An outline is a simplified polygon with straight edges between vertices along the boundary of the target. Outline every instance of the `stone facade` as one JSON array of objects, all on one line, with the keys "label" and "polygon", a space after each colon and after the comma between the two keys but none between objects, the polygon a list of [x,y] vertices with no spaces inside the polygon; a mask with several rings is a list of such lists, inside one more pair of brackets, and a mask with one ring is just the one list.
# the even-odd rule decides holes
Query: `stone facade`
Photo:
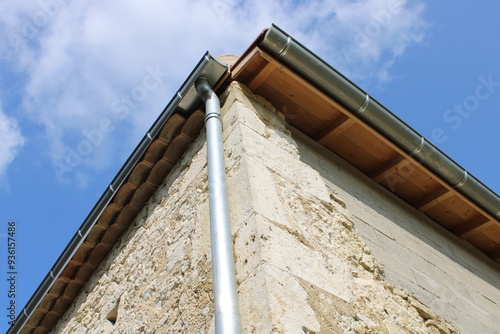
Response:
[{"label": "stone facade", "polygon": [[[456,329],[464,333],[494,333],[493,315],[498,309],[498,269],[430,222],[333,155],[301,135],[288,129],[284,120],[269,103],[255,96],[238,83],[231,83],[223,98],[225,157],[240,306],[244,333],[449,333]],[[203,132],[168,177],[85,287],[80,295],[55,328],[54,333],[213,333],[213,326],[208,199],[205,137]],[[455,299],[441,296],[432,282],[459,288]],[[459,301],[468,303],[465,311],[470,318],[461,318]],[[446,244],[441,249],[430,242]],[[413,227],[405,229],[403,223]]]}]

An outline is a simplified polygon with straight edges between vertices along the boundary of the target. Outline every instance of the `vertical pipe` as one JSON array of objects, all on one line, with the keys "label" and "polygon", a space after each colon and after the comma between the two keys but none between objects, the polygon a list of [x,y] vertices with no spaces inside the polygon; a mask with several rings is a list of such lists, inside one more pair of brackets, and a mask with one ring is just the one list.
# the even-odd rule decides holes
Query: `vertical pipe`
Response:
[{"label": "vertical pipe", "polygon": [[214,293],[215,323],[215,334],[240,334],[241,330],[234,264],[234,260],[230,227],[225,175],[225,169],[223,157],[222,134],[222,124],[220,114],[220,103],[218,98],[211,88],[206,78],[199,78],[195,84],[196,90],[205,103],[206,111],[205,121],[207,137],[207,155],[208,171],[210,218],[212,266]]}]

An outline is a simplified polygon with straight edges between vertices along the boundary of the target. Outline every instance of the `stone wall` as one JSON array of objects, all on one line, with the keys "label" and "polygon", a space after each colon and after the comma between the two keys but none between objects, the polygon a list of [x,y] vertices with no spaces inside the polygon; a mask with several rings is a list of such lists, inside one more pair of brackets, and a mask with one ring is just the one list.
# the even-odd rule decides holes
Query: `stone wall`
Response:
[{"label": "stone wall", "polygon": [[[394,279],[396,269],[387,263],[388,255],[380,251],[381,244],[372,242],[367,236],[371,220],[379,221],[381,214],[364,202],[353,202],[357,191],[368,197],[373,186],[363,185],[369,182],[300,135],[290,133],[284,121],[266,101],[253,95],[237,83],[232,83],[223,97],[225,156],[241,315],[244,333],[454,333],[454,328],[442,319],[450,320],[457,329],[461,325],[460,320],[448,315],[438,304],[425,297],[417,283]],[[208,201],[205,139],[203,133],[172,172],[107,259],[96,272],[79,297],[57,326],[55,333],[213,333]],[[392,215],[397,218],[404,204],[385,194]],[[412,268],[436,280],[442,279],[426,266],[420,268],[416,262]],[[351,182],[357,186],[353,195],[342,184]],[[484,306],[480,300],[470,300],[480,311]],[[337,175],[344,168],[342,181],[336,184]],[[411,270],[400,263],[399,271]],[[419,248],[418,239],[409,247]],[[446,261],[447,254],[442,254],[439,261]],[[454,258],[447,258],[453,268]],[[480,261],[471,255],[469,261]],[[396,225],[388,219],[385,224]],[[436,229],[429,226],[430,233]]]},{"label": "stone wall", "polygon": [[265,100],[251,95],[246,89],[233,84],[227,100],[232,105],[225,114],[225,146],[230,158],[228,165],[228,189],[232,197],[231,208],[235,235],[236,263],[243,322],[247,333],[341,333],[345,332],[366,333],[446,333],[453,331],[452,327],[437,318],[429,308],[386,282],[383,276],[383,267],[373,256],[364,241],[359,238],[353,226],[353,217],[346,208],[345,202],[330,189],[320,173],[301,160],[301,152],[282,119]]},{"label": "stone wall", "polygon": [[455,326],[461,333],[499,333],[500,297],[500,266],[468,243],[460,239],[396,197],[332,153],[295,130],[293,136],[298,145],[301,159],[321,174],[329,190],[344,201],[347,209],[353,218],[356,230],[371,250],[372,254],[383,264],[386,280],[395,286],[413,295]]},{"label": "stone wall", "polygon": [[207,176],[206,171],[206,151],[204,143],[204,135],[201,135],[169,175],[106,259],[96,271],[71,308],[66,313],[56,327],[53,333],[209,333],[213,311],[211,274]]}]

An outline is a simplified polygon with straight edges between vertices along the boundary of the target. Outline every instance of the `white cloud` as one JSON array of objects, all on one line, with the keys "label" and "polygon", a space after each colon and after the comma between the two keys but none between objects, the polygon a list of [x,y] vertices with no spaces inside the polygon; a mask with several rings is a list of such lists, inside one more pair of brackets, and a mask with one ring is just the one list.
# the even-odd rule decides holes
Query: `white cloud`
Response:
[{"label": "white cloud", "polygon": [[[59,167],[57,174],[61,180],[73,181],[85,174],[105,167],[117,157],[123,158],[137,142],[205,51],[209,50],[216,55],[226,53],[241,54],[262,29],[275,22],[304,44],[349,76],[375,82],[390,79],[390,68],[396,59],[411,45],[420,41],[425,31],[425,24],[422,18],[423,6],[420,2],[401,0],[273,1],[201,0],[175,1],[147,0],[140,2],[129,0],[84,1],[44,0],[37,4],[24,0],[0,5],[2,28],[17,42],[4,44],[0,50],[19,66],[28,78],[23,97],[23,109],[30,119],[44,126],[49,146],[49,156]],[[151,69],[159,67],[164,74],[155,89],[147,90],[141,101],[133,100],[127,116],[121,117],[115,112],[143,81]],[[108,120],[113,130],[89,140],[88,133],[95,133]],[[86,153],[74,156],[74,152]]]},{"label": "white cloud", "polygon": [[25,140],[21,133],[17,123],[15,120],[4,113],[0,104],[0,143],[1,141],[0,150],[0,179],[4,180],[6,171],[9,165],[15,158],[19,150],[24,144]]}]

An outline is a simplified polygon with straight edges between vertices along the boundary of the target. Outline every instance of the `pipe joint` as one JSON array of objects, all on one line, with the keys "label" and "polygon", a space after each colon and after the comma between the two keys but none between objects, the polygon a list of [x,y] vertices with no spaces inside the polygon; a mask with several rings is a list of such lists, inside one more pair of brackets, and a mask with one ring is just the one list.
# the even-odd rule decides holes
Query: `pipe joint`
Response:
[{"label": "pipe joint", "polygon": [[215,95],[209,84],[207,79],[204,77],[200,77],[196,80],[195,85],[195,87],[197,92],[204,102],[207,102],[212,96],[212,94]]},{"label": "pipe joint", "polygon": [[370,102],[370,96],[367,94],[365,94],[365,99],[363,103],[358,109],[353,112],[357,115],[363,113],[367,108]]},{"label": "pipe joint", "polygon": [[466,182],[468,179],[468,173],[465,169],[464,171],[464,175],[463,178],[460,182],[453,186],[456,188],[459,188],[463,186]]},{"label": "pipe joint", "polygon": [[213,118],[220,119],[220,112],[207,112],[205,116],[205,123],[207,123],[209,119]]}]

